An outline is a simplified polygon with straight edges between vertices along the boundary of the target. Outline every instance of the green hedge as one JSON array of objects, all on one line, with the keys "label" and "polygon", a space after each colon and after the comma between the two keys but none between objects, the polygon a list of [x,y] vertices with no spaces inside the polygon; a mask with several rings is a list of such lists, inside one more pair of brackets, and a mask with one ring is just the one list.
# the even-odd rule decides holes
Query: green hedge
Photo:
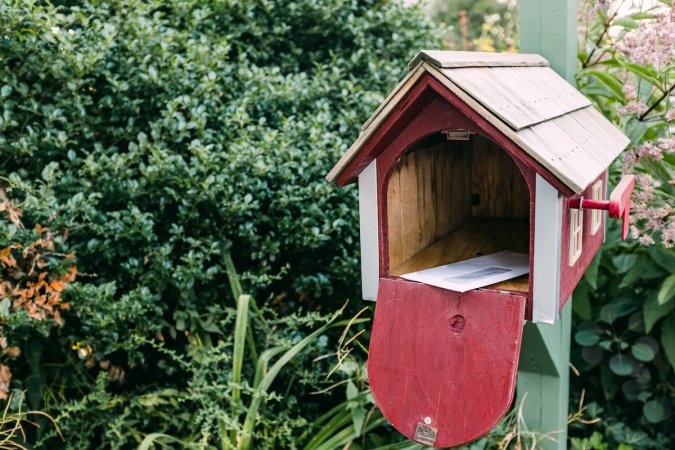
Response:
[{"label": "green hedge", "polygon": [[[223,262],[228,251],[258,299],[282,313],[300,310],[334,310],[348,298],[359,298],[356,189],[341,189],[324,181],[324,176],[357,135],[361,124],[400,78],[407,61],[435,38],[419,10],[394,1],[319,1],[91,0],[55,2],[0,0],[0,152],[2,185],[23,215],[26,231],[5,220],[0,225],[0,235],[7,244],[35,239],[34,224],[48,227],[57,238],[60,253],[74,252],[79,276],[64,295],[70,303],[63,327],[39,328],[50,338],[39,340],[33,334],[38,325],[3,325],[3,334],[22,345],[23,355],[11,365],[16,389],[28,387],[32,406],[56,408],[92,391],[95,374],[113,364],[128,375],[112,389],[133,396],[151,387],[181,386],[181,370],[163,359],[146,341],[160,338],[172,351],[185,352],[185,341],[195,334],[216,340],[231,333],[232,301]],[[88,441],[110,416],[83,411],[69,413],[62,422],[65,431],[88,429],[72,447],[121,448],[139,437],[130,435],[113,445],[107,436]],[[153,432],[150,414],[138,428]],[[298,324],[286,333],[288,340],[298,333]],[[149,412],[134,410],[138,419]]]}]

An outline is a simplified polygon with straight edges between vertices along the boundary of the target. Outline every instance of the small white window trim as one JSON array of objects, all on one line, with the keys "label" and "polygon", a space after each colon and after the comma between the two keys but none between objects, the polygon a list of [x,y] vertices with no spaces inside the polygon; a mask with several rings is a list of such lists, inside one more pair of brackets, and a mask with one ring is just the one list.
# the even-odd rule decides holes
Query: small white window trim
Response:
[{"label": "small white window trim", "polygon": [[[603,210],[597,209],[592,211],[591,220],[591,235],[595,235],[600,228],[602,224]],[[591,200],[603,200],[603,180],[599,180],[592,186]]]},{"label": "small white window trim", "polygon": [[583,210],[570,209],[570,228],[569,251],[569,265],[574,267],[574,265],[582,254],[583,244]]}]

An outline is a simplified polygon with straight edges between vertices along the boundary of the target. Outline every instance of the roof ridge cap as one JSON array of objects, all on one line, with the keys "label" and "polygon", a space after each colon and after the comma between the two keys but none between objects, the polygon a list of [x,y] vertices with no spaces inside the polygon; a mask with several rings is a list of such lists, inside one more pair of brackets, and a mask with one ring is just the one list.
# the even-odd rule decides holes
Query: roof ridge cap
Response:
[{"label": "roof ridge cap", "polygon": [[550,66],[549,61],[537,54],[517,53],[472,52],[466,51],[427,50],[420,50],[408,64],[408,69],[411,70],[424,61],[437,68],[484,67],[546,67]]}]

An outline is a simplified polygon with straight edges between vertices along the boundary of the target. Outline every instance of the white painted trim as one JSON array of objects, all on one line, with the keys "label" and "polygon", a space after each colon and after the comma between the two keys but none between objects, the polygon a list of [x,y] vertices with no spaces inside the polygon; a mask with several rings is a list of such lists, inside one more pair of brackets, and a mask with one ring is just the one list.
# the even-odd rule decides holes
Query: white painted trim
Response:
[{"label": "white painted trim", "polygon": [[536,178],[534,248],[533,291],[533,302],[532,322],[553,324],[558,316],[560,289],[560,269],[562,238],[562,197],[557,190],[537,173]]},{"label": "white painted trim", "polygon": [[360,236],[361,258],[362,296],[364,300],[376,301],[379,284],[379,256],[378,231],[377,179],[376,160],[374,160],[358,175],[359,196]]},{"label": "white painted trim", "polygon": [[570,222],[569,227],[570,231],[569,236],[569,266],[573,267],[579,259],[583,251],[583,239],[584,217],[582,209],[570,209]]}]

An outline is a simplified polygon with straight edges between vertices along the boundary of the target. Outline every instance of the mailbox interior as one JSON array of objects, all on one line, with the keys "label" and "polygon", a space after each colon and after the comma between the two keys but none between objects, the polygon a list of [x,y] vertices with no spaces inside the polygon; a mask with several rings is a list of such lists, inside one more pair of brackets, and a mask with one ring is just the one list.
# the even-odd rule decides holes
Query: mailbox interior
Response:
[{"label": "mailbox interior", "polygon": [[[529,231],[530,197],[526,181],[511,157],[495,143],[480,135],[471,135],[469,140],[449,141],[444,134],[436,134],[423,140],[406,152],[390,173],[387,189],[388,276],[396,276],[505,250],[529,254]],[[529,281],[527,275],[491,286],[491,288],[525,292],[529,291]]]}]

